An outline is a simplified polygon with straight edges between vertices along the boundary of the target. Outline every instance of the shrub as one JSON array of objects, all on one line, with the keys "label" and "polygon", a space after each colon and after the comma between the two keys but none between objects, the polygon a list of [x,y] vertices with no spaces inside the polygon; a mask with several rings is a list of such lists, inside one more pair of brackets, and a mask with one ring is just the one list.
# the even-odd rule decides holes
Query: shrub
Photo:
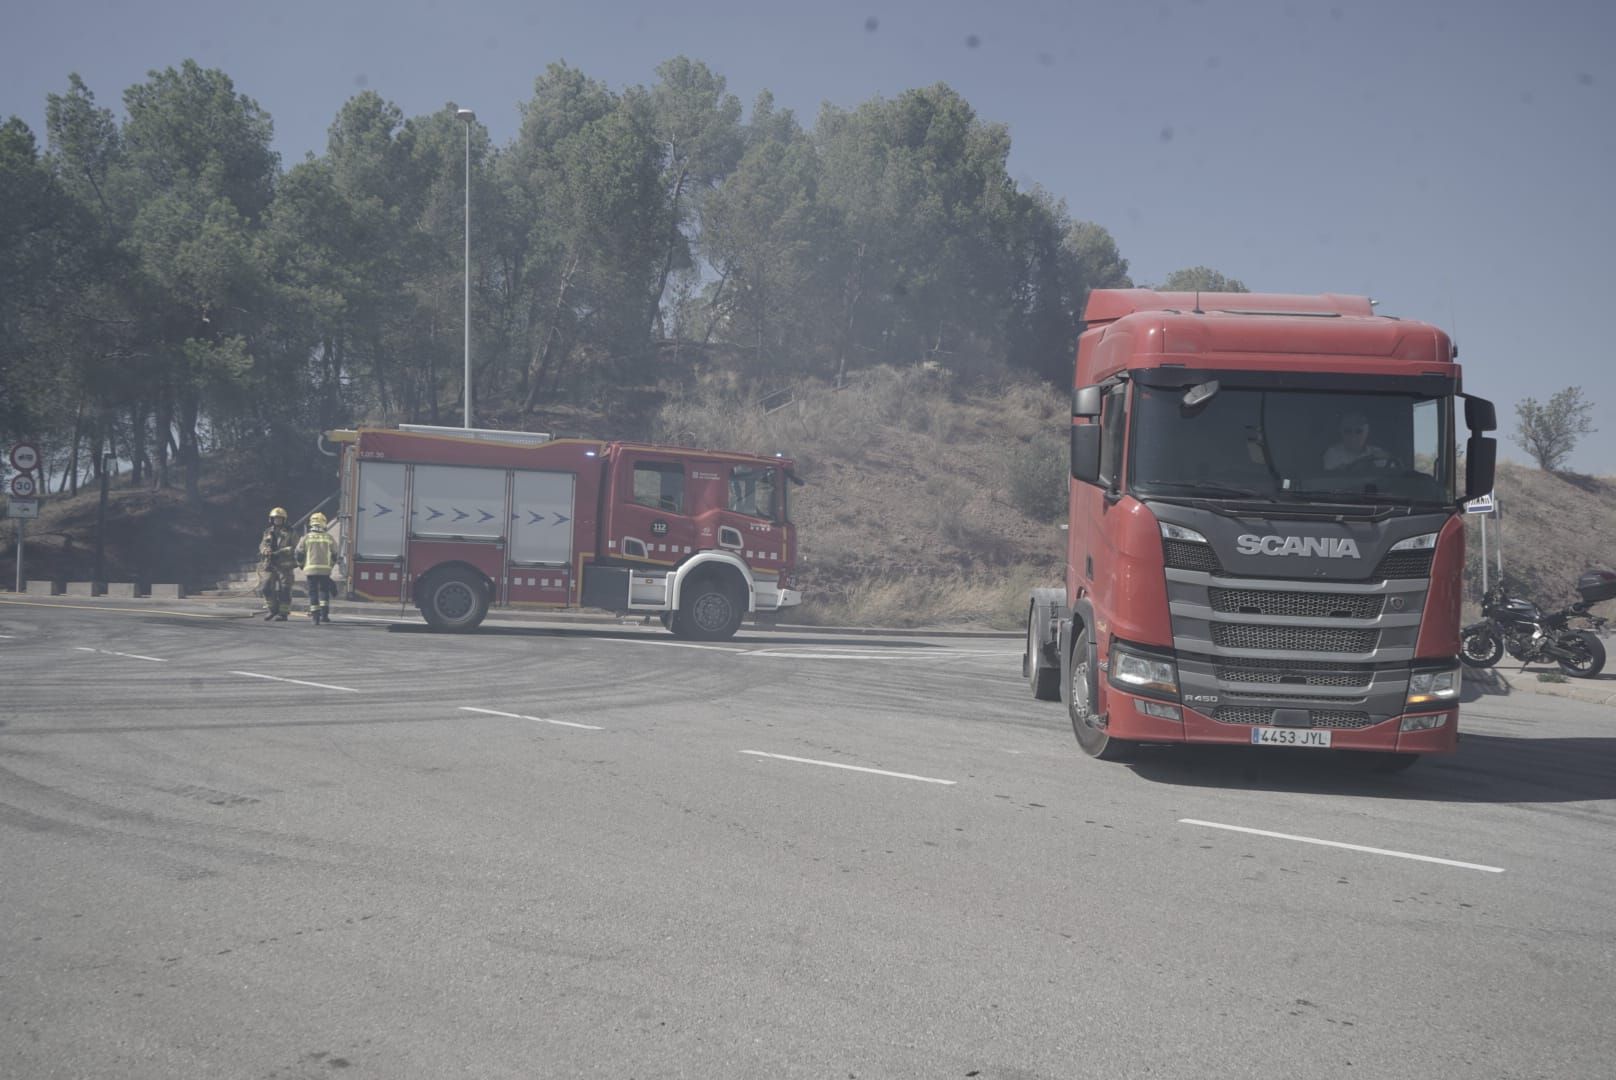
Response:
[{"label": "shrub", "polygon": [[1012,506],[1034,519],[1047,522],[1058,520],[1067,510],[1067,444],[1052,432],[1034,436],[1029,442],[1015,444],[1009,449],[1006,459],[1006,487]]}]

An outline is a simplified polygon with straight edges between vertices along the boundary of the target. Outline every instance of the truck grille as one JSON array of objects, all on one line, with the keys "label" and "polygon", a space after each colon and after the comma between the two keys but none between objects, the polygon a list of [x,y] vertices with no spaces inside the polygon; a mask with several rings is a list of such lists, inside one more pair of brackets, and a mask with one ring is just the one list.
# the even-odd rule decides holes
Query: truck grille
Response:
[{"label": "truck grille", "polygon": [[[1356,729],[1371,726],[1375,721],[1368,713],[1357,711],[1325,710],[1310,710],[1309,714],[1311,726],[1315,728]],[[1221,707],[1215,710],[1214,719],[1220,723],[1251,725],[1266,725],[1271,723],[1274,710],[1270,708],[1236,706],[1232,707]]]},{"label": "truck grille", "polygon": [[1212,587],[1208,590],[1211,607],[1216,612],[1260,615],[1368,619],[1379,618],[1384,605],[1384,596],[1374,595],[1290,592]]},{"label": "truck grille", "polygon": [[1421,550],[1388,552],[1382,559],[1376,569],[1375,576],[1381,579],[1426,578],[1430,576],[1434,553],[1431,549]]},{"label": "truck grille", "polygon": [[1169,569],[1204,572],[1221,575],[1222,569],[1215,553],[1209,545],[1178,540],[1164,539],[1165,566]]},{"label": "truck grille", "polygon": [[1372,680],[1372,668],[1368,665],[1335,665],[1328,667],[1307,668],[1291,661],[1243,659],[1217,664],[1215,668],[1216,678],[1222,682],[1229,682],[1291,686],[1312,686],[1358,688],[1367,688]]},{"label": "truck grille", "polygon": [[1378,643],[1379,631],[1372,630],[1252,625],[1213,623],[1211,628],[1214,645],[1227,648],[1346,653],[1368,653],[1373,651]]}]

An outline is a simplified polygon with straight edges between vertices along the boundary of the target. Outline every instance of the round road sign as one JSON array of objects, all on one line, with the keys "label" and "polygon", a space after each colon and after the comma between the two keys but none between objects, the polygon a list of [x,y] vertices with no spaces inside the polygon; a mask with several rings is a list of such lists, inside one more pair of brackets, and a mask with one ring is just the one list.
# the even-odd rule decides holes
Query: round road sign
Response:
[{"label": "round road sign", "polygon": [[34,496],[36,489],[36,483],[32,476],[24,474],[20,474],[12,477],[10,481],[10,490],[12,495],[21,498],[28,498]]},{"label": "round road sign", "polygon": [[32,443],[23,443],[13,444],[10,453],[10,461],[14,467],[25,472],[32,471],[40,464],[40,456],[38,450]]}]

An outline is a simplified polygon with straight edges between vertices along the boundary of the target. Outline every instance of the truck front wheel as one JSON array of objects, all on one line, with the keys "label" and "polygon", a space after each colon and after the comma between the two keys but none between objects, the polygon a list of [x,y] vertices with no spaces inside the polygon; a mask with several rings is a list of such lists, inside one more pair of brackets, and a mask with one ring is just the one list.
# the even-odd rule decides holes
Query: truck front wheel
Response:
[{"label": "truck front wheel", "polygon": [[1095,710],[1095,673],[1091,662],[1087,631],[1085,627],[1077,633],[1074,639],[1068,667],[1069,676],[1064,694],[1075,735],[1080,747],[1091,756],[1106,761],[1131,761],[1138,743],[1109,736],[1104,727],[1099,726],[1100,717]]},{"label": "truck front wheel", "polygon": [[482,622],[487,613],[489,600],[487,589],[480,575],[468,569],[455,567],[433,573],[418,586],[417,603],[428,624],[434,629],[443,632],[464,632],[473,629]]},{"label": "truck front wheel", "polygon": [[681,592],[678,609],[672,615],[670,628],[675,635],[684,638],[709,641],[726,640],[734,636],[741,624],[746,611],[744,597],[734,585],[720,577],[709,574],[687,582]]}]

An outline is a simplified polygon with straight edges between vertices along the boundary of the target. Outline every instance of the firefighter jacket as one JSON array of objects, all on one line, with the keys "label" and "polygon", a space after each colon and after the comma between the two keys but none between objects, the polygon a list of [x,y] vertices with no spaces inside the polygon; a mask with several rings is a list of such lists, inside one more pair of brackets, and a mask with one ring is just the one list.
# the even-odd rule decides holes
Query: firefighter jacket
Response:
[{"label": "firefighter jacket", "polygon": [[265,531],[261,540],[259,552],[267,568],[289,568],[295,560],[291,530],[283,525],[271,524]]},{"label": "firefighter jacket", "polygon": [[310,531],[296,544],[296,554],[299,562],[307,574],[329,575],[333,568],[333,538],[325,530],[311,527]]}]

